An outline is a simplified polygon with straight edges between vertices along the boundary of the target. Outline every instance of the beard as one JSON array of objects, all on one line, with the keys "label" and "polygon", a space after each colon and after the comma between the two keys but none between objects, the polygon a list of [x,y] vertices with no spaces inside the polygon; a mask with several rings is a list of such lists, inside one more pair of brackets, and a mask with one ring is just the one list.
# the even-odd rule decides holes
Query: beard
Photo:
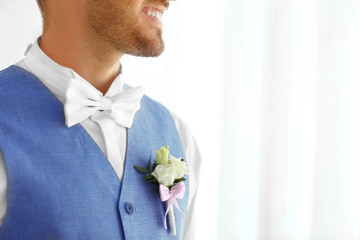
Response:
[{"label": "beard", "polygon": [[155,57],[160,55],[164,51],[165,45],[162,36],[162,28],[146,27],[146,24],[141,24],[140,19],[140,13],[136,12],[128,6],[122,6],[119,4],[120,0],[92,0],[87,2],[87,19],[89,24],[96,36],[100,41],[108,44],[118,52],[135,56],[150,57]]},{"label": "beard", "polygon": [[132,32],[132,39],[134,39],[133,43],[132,41],[132,46],[129,46],[127,54],[130,54],[135,56],[152,57],[156,57],[160,55],[164,50],[165,46],[164,42],[162,38],[162,33],[161,29],[158,29],[156,33],[156,37],[151,39],[143,35],[140,31],[136,31],[136,30]]}]

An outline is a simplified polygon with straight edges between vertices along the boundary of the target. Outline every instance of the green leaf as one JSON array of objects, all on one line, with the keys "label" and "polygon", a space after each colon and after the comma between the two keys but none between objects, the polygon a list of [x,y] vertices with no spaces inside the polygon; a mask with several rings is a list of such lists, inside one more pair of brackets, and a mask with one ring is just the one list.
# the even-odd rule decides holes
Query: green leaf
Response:
[{"label": "green leaf", "polygon": [[147,171],[150,172],[151,160],[151,155],[150,155],[147,165]]},{"label": "green leaf", "polygon": [[158,183],[157,179],[155,178],[151,179],[147,182],[155,183]]},{"label": "green leaf", "polygon": [[146,181],[147,181],[155,177],[148,173],[142,178]]},{"label": "green leaf", "polygon": [[140,172],[144,173],[148,173],[149,171],[148,172],[145,168],[137,166],[134,166],[134,168]]},{"label": "green leaf", "polygon": [[154,171],[158,164],[157,165],[155,161],[152,167],[152,173]]},{"label": "green leaf", "polygon": [[158,186],[159,184],[157,181],[155,182],[150,182],[150,183]]},{"label": "green leaf", "polygon": [[186,181],[186,178],[182,177],[183,178],[177,179],[174,181],[174,185],[182,181]]}]

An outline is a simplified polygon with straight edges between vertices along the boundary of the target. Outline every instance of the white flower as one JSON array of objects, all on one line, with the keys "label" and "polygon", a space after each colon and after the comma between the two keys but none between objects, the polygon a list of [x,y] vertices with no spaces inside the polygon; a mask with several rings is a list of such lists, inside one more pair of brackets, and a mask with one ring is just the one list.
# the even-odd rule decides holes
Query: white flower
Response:
[{"label": "white flower", "polygon": [[181,160],[181,158],[176,158],[172,156],[170,156],[168,163],[159,165],[157,165],[155,169],[152,173],[153,176],[157,179],[159,183],[169,187],[173,184],[175,180],[182,178],[184,174],[188,174],[188,169],[186,163]]},{"label": "white flower", "polygon": [[175,179],[179,179],[183,177],[185,175],[183,174],[188,174],[188,168],[185,162],[180,158],[175,158],[175,157],[171,155],[170,158],[170,165],[172,165],[175,170]]},{"label": "white flower", "polygon": [[156,164],[167,164],[169,160],[169,146],[165,146],[167,147],[162,147],[158,150],[154,151],[156,152],[156,161],[155,159]]}]

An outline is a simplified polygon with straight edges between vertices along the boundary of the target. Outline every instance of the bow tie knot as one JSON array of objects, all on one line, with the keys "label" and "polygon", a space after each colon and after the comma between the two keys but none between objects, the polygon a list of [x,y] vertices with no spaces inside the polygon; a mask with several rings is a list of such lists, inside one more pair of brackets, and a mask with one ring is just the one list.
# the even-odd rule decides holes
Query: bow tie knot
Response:
[{"label": "bow tie knot", "polygon": [[101,106],[100,104],[99,111],[107,111],[111,110],[112,104],[112,100],[110,98],[106,97],[102,97]]},{"label": "bow tie knot", "polygon": [[113,119],[117,123],[127,128],[131,127],[135,113],[140,109],[140,101],[144,94],[144,88],[141,87],[131,88],[118,93],[112,96],[103,96],[100,92],[76,79],[71,79],[69,86],[66,93],[66,99],[64,109],[66,124],[69,127],[81,122],[90,116],[92,120],[96,120],[102,113],[106,113],[106,117]]}]

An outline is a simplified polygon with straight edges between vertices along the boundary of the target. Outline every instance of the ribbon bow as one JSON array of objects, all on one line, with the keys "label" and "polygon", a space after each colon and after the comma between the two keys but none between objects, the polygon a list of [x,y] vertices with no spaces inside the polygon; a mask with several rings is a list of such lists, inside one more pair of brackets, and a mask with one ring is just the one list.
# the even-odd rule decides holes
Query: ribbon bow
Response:
[{"label": "ribbon bow", "polygon": [[140,101],[144,93],[144,88],[140,87],[132,88],[121,92],[110,97],[104,96],[100,93],[76,79],[72,79],[66,93],[66,99],[64,107],[65,120],[66,125],[70,127],[82,121],[91,116],[96,118],[96,117],[104,114],[111,118],[116,122],[121,125],[128,128],[131,127],[135,113],[140,109]]},{"label": "ribbon bow", "polygon": [[185,191],[185,185],[183,181],[181,181],[174,186],[170,189],[161,183],[159,186],[160,197],[162,202],[167,201],[167,209],[164,218],[164,226],[167,230],[166,217],[169,212],[171,205],[174,205],[179,211],[181,215],[182,220],[183,218],[183,213],[182,213],[178,204],[176,198],[182,199],[184,197]]}]

